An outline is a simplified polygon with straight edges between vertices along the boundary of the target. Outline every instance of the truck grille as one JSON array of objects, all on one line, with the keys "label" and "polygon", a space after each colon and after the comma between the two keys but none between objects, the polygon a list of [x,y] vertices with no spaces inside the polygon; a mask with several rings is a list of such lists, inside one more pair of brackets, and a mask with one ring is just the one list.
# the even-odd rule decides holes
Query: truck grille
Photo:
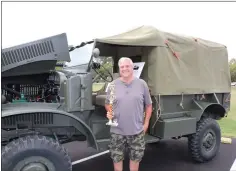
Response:
[{"label": "truck grille", "polygon": [[35,125],[49,124],[53,124],[53,114],[51,113],[28,113],[30,114],[25,114],[10,116],[2,118],[2,126],[13,126],[19,123],[21,123],[32,122],[34,126]]}]

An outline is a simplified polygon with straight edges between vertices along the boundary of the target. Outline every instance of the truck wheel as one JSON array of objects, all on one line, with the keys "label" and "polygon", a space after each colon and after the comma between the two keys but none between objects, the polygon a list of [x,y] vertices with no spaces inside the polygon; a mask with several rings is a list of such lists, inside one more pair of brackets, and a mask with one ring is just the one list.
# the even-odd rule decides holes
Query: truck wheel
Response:
[{"label": "truck wheel", "polygon": [[72,171],[72,167],[71,160],[64,147],[59,144],[58,142],[53,139],[48,137],[42,136],[32,135],[34,136],[29,136],[17,139],[11,142],[4,147],[3,146],[1,157],[2,155],[2,170],[5,171],[62,171]]},{"label": "truck wheel", "polygon": [[194,161],[199,162],[201,163],[206,162],[214,158],[218,152],[220,147],[221,141],[221,132],[220,128],[218,124],[214,119],[208,118],[202,118],[197,124],[197,128],[196,133],[190,136],[189,137],[188,141],[189,151]]}]

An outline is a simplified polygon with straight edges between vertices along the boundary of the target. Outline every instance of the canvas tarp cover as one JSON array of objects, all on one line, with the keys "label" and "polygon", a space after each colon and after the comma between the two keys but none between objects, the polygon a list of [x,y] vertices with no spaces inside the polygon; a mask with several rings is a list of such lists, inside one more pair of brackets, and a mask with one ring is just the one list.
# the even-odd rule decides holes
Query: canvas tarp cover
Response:
[{"label": "canvas tarp cover", "polygon": [[[157,30],[157,29],[151,26],[143,26],[130,31],[110,37],[95,40],[100,44],[117,45],[121,45],[121,47],[130,46],[140,47],[142,52],[142,61],[146,61],[143,73],[143,78],[147,83],[153,95],[159,95],[157,94],[166,95],[191,94],[204,94],[209,93],[230,92],[231,86],[231,82],[230,73],[228,65],[228,55],[226,46],[213,42],[202,39],[197,39],[190,37],[182,36]],[[121,52],[123,48],[119,48]]]}]

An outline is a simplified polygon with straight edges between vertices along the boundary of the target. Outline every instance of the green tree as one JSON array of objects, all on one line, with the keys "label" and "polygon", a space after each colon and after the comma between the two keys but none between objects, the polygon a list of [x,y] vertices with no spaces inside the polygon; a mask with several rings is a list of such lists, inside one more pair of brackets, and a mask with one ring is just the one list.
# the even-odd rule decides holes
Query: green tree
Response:
[{"label": "green tree", "polygon": [[229,63],[230,68],[231,80],[232,82],[236,82],[236,59],[234,58],[230,60]]},{"label": "green tree", "polygon": [[107,79],[107,77],[109,81],[110,79],[111,81],[110,74],[113,74],[112,67],[113,67],[111,59],[107,58],[106,58],[102,60],[100,69],[95,70],[97,71],[96,75],[93,80],[94,82],[98,81],[102,79],[102,83],[103,82],[105,81],[101,78]]}]

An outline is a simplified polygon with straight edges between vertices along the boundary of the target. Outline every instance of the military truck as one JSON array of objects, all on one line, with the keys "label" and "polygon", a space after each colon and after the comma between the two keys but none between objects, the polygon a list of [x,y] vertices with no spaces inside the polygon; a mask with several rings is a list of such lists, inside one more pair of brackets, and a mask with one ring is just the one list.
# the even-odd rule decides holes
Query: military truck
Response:
[{"label": "military truck", "polygon": [[[64,33],[9,48],[2,49],[2,141],[2,171],[29,171],[34,170],[49,171],[72,171],[72,161],[63,144],[74,141],[86,141],[89,146],[100,152],[108,151],[110,125],[105,124],[108,122],[104,105],[108,83],[119,77],[118,59],[124,56],[129,57],[135,62],[145,62],[140,78],[146,81],[149,87],[153,103],[153,111],[150,121],[149,128],[145,136],[146,143],[155,143],[161,140],[187,138],[190,153],[193,160],[201,163],[213,159],[219,151],[221,140],[221,131],[217,121],[227,116],[230,106],[231,83],[228,62],[227,46],[199,38],[196,38],[165,32],[151,26],[142,26],[130,31],[106,38],[98,38],[69,49],[66,33]],[[64,67],[59,70],[54,70],[58,61],[71,62],[70,55],[74,49],[93,43],[92,55],[87,65],[82,69],[77,66]],[[108,70],[96,59],[101,58],[112,58],[112,69]],[[99,73],[104,82],[97,83],[92,80]],[[96,91],[93,87],[99,84],[101,88]],[[102,72],[97,72],[100,68],[105,68]],[[104,72],[111,77],[104,76]]]}]

